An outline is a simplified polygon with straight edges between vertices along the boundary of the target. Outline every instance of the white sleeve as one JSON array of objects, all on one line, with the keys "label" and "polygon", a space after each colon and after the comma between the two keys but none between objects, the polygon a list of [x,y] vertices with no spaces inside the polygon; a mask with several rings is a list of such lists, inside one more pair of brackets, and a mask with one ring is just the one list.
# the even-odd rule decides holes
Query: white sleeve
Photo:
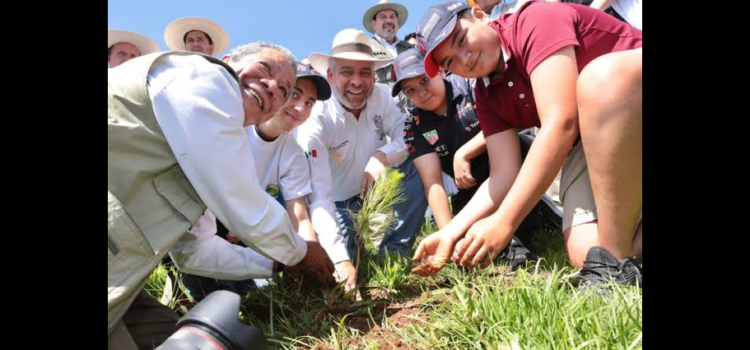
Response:
[{"label": "white sleeve", "polygon": [[272,275],[273,262],[252,249],[232,244],[216,235],[217,230],[216,219],[209,209],[198,221],[180,240],[169,253],[178,269],[183,272],[196,275],[227,280],[243,280],[253,278],[266,278]]},{"label": "white sleeve", "polygon": [[299,145],[306,154],[309,166],[312,192],[308,196],[310,215],[313,227],[318,236],[318,240],[329,256],[334,264],[346,260],[350,260],[346,247],[344,238],[339,229],[335,214],[336,210],[332,190],[332,179],[326,135],[324,129],[325,123],[323,111],[325,105],[321,102],[317,102],[313,109],[311,116],[306,122],[297,129],[297,141]]},{"label": "white sleeve", "polygon": [[243,124],[244,120],[243,102],[237,81],[222,67],[197,56],[165,56],[165,62],[159,62],[149,75],[149,93],[152,99],[157,120],[180,166],[193,187],[209,209],[234,233],[249,247],[269,258],[290,265],[295,265],[304,258],[307,248],[305,240],[295,232],[284,208],[268,196],[258,183],[254,160]]},{"label": "white sleeve", "polygon": [[391,141],[378,149],[387,155],[388,165],[394,167],[398,166],[405,161],[408,155],[404,140],[404,125],[406,117],[406,113],[402,112],[395,101],[391,98],[387,89],[378,89],[377,93],[381,93],[386,95],[381,100],[386,102],[384,120],[383,122],[386,133],[389,137]]},{"label": "white sleeve", "polygon": [[279,184],[283,197],[285,201],[291,200],[305,196],[311,193],[310,176],[310,169],[303,150],[292,135],[288,135],[284,142],[281,154],[280,165]]}]

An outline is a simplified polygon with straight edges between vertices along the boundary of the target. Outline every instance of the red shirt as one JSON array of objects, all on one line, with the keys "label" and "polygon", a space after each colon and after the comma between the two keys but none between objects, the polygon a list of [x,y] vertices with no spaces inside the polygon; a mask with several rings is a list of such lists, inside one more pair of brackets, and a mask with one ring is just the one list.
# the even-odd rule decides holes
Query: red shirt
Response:
[{"label": "red shirt", "polygon": [[575,4],[557,4],[532,1],[523,5],[516,13],[504,15],[489,23],[499,36],[506,67],[502,75],[494,79],[486,87],[484,79],[479,78],[476,84],[476,111],[485,137],[513,128],[527,128],[541,125],[534,99],[530,79],[530,72],[541,62],[555,52],[570,45],[574,46],[579,73],[592,60],[606,53],[635,49],[642,46],[642,31],[603,12],[589,7]]}]

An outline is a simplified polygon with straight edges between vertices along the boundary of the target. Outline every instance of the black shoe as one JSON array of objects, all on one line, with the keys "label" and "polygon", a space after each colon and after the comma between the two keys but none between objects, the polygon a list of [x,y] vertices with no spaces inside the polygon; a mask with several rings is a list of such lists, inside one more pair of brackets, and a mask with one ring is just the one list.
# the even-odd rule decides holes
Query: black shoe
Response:
[{"label": "black shoe", "polygon": [[530,262],[538,260],[538,256],[523,245],[520,239],[515,236],[513,236],[511,241],[501,252],[495,259],[496,263],[509,265],[513,271],[527,263],[525,262]]},{"label": "black shoe", "polygon": [[581,280],[579,284],[579,288],[583,288],[602,285],[607,283],[611,280],[618,284],[642,287],[642,281],[641,270],[633,259],[627,258],[621,263],[607,250],[601,247],[596,246],[591,248],[588,252],[582,268],[580,272]]}]

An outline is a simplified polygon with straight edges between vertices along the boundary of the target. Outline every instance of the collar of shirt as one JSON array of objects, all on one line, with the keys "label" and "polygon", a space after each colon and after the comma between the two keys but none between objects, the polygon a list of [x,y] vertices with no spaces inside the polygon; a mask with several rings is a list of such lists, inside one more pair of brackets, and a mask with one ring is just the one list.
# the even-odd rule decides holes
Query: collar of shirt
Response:
[{"label": "collar of shirt", "polygon": [[[500,39],[500,45],[503,57],[504,63],[504,72],[508,67],[508,61],[511,59],[509,51],[506,50],[504,41],[503,40],[499,33],[499,30],[496,29],[498,36]],[[489,86],[492,80],[489,76],[486,76],[482,77],[482,83],[483,81],[485,87]],[[501,75],[497,78],[502,77],[502,73]]]}]

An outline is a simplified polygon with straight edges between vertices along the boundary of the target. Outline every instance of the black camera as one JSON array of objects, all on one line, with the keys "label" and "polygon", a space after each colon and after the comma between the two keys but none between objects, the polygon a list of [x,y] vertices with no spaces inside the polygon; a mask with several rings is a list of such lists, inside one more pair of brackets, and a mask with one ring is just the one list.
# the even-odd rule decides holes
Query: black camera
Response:
[{"label": "black camera", "polygon": [[178,330],[167,339],[157,350],[212,350],[216,349],[227,350],[264,350],[268,348],[268,343],[262,332],[255,328],[241,323],[238,317],[240,302],[240,296],[232,292],[220,290],[210,294],[177,322]]}]

